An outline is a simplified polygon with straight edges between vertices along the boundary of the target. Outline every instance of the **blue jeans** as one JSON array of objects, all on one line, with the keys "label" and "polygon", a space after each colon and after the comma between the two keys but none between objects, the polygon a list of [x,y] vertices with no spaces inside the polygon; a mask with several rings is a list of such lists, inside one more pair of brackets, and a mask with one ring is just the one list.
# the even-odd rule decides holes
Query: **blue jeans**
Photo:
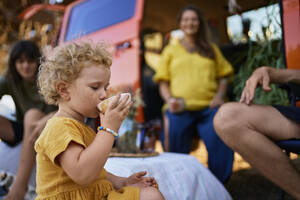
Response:
[{"label": "blue jeans", "polygon": [[213,109],[207,108],[200,111],[187,111],[180,113],[170,113],[169,111],[165,111],[169,121],[169,148],[170,152],[183,153],[187,154],[190,152],[192,136],[196,132],[205,144],[207,149],[208,155],[208,166],[212,173],[222,182],[226,181],[230,176],[232,171],[233,157],[233,152],[230,148],[226,146],[216,133],[213,126],[213,119],[218,109],[219,108]]}]

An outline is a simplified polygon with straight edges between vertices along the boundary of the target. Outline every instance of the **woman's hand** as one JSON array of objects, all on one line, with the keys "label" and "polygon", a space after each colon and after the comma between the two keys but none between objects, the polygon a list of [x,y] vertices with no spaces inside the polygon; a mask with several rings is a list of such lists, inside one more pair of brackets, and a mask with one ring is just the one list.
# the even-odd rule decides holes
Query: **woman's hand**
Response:
[{"label": "woman's hand", "polygon": [[129,186],[146,187],[157,187],[157,183],[153,177],[144,177],[147,173],[146,171],[143,171],[135,173],[128,177],[125,181],[125,186]]},{"label": "woman's hand", "polygon": [[222,96],[217,94],[216,94],[212,100],[211,101],[209,107],[212,109],[217,107],[223,104],[224,104],[224,100]]},{"label": "woman's hand", "polygon": [[242,103],[250,104],[254,98],[255,94],[255,91],[258,85],[262,85],[263,90],[267,91],[271,91],[270,85],[269,87],[270,81],[269,68],[267,67],[262,67],[257,69],[256,69],[251,76],[246,82],[244,89],[241,96],[240,101]]},{"label": "woman's hand", "polygon": [[118,94],[111,102],[108,106],[108,107],[104,115],[100,113],[101,123],[102,126],[109,128],[115,131],[116,132],[118,131],[123,120],[125,119],[129,112],[129,110],[133,102],[127,103],[129,96],[127,96],[124,98],[119,102],[120,98],[120,94]]},{"label": "woman's hand", "polygon": [[184,99],[180,98],[178,98],[170,97],[167,102],[169,111],[172,113],[178,113],[184,111],[185,107],[185,104]]}]

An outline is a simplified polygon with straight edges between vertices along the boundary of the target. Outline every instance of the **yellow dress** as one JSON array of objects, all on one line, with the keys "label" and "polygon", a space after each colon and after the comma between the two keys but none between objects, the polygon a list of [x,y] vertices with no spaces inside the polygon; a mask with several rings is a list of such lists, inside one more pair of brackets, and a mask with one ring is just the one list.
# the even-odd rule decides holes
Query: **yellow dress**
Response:
[{"label": "yellow dress", "polygon": [[174,43],[166,46],[163,51],[154,79],[155,82],[166,81],[170,83],[170,90],[173,97],[182,98],[184,99],[187,111],[195,111],[200,110],[208,106],[216,94],[218,87],[218,80],[223,77],[227,77],[233,74],[233,69],[231,65],[224,57],[218,47],[214,43],[212,45],[215,55],[215,59],[211,59],[203,56],[196,52],[192,53],[188,52],[180,43],[179,41],[174,41]]},{"label": "yellow dress", "polygon": [[37,163],[36,184],[37,184],[36,189],[37,195],[36,200],[116,200],[139,200],[139,187],[125,187],[118,191],[114,190],[112,183],[106,179],[106,173],[105,169],[102,170],[97,180],[89,186],[83,186],[79,185],[72,180],[57,163],[55,160],[58,155],[64,151],[65,151],[71,141],[75,142],[81,145],[85,148],[92,143],[96,135],[93,129],[88,126],[73,119],[62,117],[53,117],[48,121],[46,126],[35,144],[35,151],[37,152],[36,159]]}]

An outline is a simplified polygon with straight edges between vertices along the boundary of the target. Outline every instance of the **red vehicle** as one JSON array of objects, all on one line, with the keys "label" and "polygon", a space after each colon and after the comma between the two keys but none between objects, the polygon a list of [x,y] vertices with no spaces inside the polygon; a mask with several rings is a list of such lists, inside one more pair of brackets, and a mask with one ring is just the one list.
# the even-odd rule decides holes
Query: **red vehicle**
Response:
[{"label": "red vehicle", "polygon": [[300,17],[299,12],[300,14],[300,4],[299,0],[282,0],[282,13],[284,40],[285,50],[286,64],[287,68],[296,69],[300,69]]},{"label": "red vehicle", "polygon": [[[286,64],[287,68],[294,69],[300,69],[300,14],[299,16],[300,10],[300,1],[298,0],[282,0],[281,6],[282,8],[282,17],[284,45],[285,52]],[[300,107],[300,101],[299,101],[295,104]]]},{"label": "red vehicle", "polygon": [[[164,35],[177,28],[176,16],[180,9],[187,3],[183,0],[170,1],[148,0],[124,0],[120,1],[104,0],[79,0],[69,5],[65,8],[65,12],[57,44],[73,41],[90,40],[95,42],[100,41],[104,41],[112,44],[113,58],[111,85],[111,91],[135,91],[139,88],[142,88],[142,95],[146,105],[145,109],[140,109],[137,119],[141,122],[160,116],[160,109],[162,102],[159,98],[158,91],[155,85],[151,85],[151,77],[146,77],[143,67],[144,59],[143,55],[144,37],[143,33],[146,30],[154,30]],[[299,14],[300,10],[299,0],[280,0],[282,16],[282,23],[286,63],[287,68],[300,68],[300,18]],[[218,32],[219,45],[229,43],[229,40],[226,28],[226,19],[229,15],[227,7],[229,0],[211,1],[202,1],[192,0],[188,2],[199,6],[203,11],[206,17]],[[253,1],[239,1],[241,8],[240,12],[250,10],[268,5],[266,1],[255,0]],[[157,48],[151,50],[153,55],[159,53],[163,45],[162,38]],[[29,10],[27,14],[37,9],[36,6]]]}]

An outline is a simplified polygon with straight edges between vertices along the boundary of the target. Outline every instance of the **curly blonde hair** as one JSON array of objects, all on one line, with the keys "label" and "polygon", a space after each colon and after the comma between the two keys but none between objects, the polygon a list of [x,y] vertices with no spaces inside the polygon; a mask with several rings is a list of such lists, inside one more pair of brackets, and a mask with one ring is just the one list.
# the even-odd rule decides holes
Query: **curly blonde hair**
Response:
[{"label": "curly blonde hair", "polygon": [[111,54],[108,52],[107,47],[104,43],[98,43],[95,45],[93,45],[89,42],[79,43],[71,43],[53,48],[44,53],[45,56],[43,58],[40,65],[38,75],[38,81],[39,91],[43,96],[45,100],[48,104],[52,104],[57,105],[60,97],[56,89],[56,85],[58,81],[64,81],[68,83],[72,83],[76,79],[77,79],[80,73],[83,68],[88,66],[87,62],[98,64],[109,68],[112,63]]}]

